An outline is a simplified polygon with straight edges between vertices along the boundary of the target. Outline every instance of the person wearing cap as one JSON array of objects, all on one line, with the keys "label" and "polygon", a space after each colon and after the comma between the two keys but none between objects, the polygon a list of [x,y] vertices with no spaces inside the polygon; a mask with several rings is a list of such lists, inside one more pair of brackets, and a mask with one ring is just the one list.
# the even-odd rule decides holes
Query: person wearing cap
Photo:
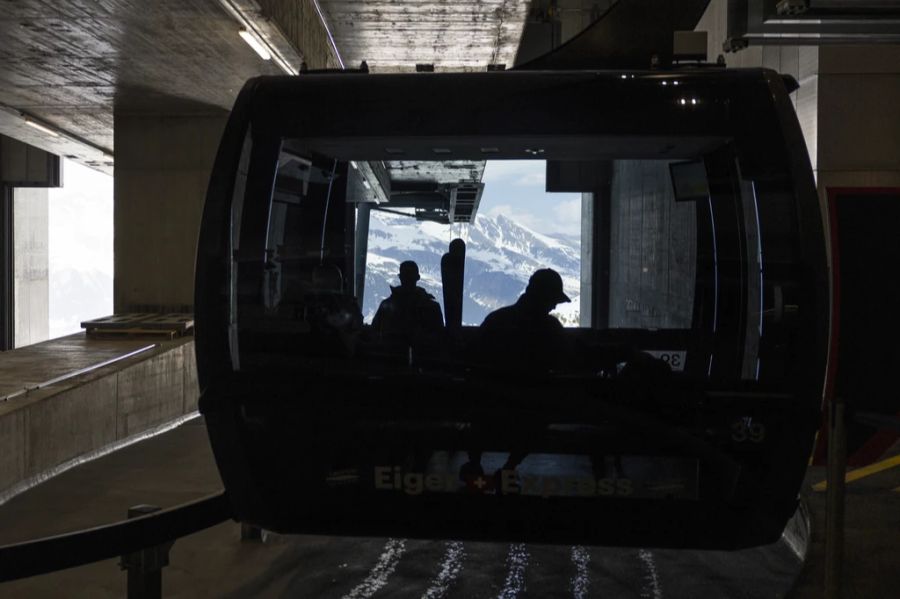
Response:
[{"label": "person wearing cap", "polygon": [[559,331],[563,328],[561,322],[549,313],[559,304],[570,302],[570,298],[564,293],[561,276],[552,268],[538,269],[530,278],[525,291],[514,305],[498,309],[487,316],[480,327],[486,332],[495,331],[543,333]]},{"label": "person wearing cap", "polygon": [[398,276],[401,285],[391,288],[391,295],[381,302],[372,322],[372,328],[384,339],[403,342],[412,345],[422,340],[434,339],[443,331],[444,323],[440,306],[433,296],[416,284],[420,279],[418,265],[413,261],[405,261],[400,264]]},{"label": "person wearing cap", "polygon": [[[531,276],[525,291],[513,305],[501,308],[489,314],[482,323],[480,351],[482,364],[526,381],[564,364],[563,337],[563,326],[550,312],[560,303],[571,302],[570,298],[564,293],[562,279],[556,271],[548,268],[538,270]],[[495,414],[480,422],[473,423],[467,462],[460,467],[459,477],[468,485],[483,475],[481,462],[483,451],[494,431],[509,426],[509,422]],[[493,490],[502,493],[502,471],[514,471],[528,453],[529,443],[544,433],[546,426],[519,413],[513,428],[517,433],[510,445],[507,460],[493,475]]]}]

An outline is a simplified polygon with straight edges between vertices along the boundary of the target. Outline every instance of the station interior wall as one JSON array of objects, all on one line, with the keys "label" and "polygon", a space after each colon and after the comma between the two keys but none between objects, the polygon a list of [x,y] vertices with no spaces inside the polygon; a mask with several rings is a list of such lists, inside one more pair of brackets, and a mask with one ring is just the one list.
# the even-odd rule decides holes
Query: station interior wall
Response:
[{"label": "station interior wall", "polygon": [[828,188],[848,187],[875,188],[900,188],[900,80],[900,45],[876,46],[822,46],[819,51],[819,143],[817,147],[818,179],[820,195],[824,203]]},{"label": "station interior wall", "polygon": [[695,232],[696,228],[696,208],[693,202],[677,203],[670,188],[668,161],[629,160],[615,162],[612,170],[611,201],[609,300],[609,326],[627,328],[690,328],[693,311],[696,262]]},{"label": "station interior wall", "polygon": [[[824,220],[828,223],[828,191],[837,188],[900,188],[900,97],[900,45],[829,45],[817,46],[751,46],[738,52],[725,54],[726,64],[731,68],[763,66],[794,77],[801,87],[792,95],[816,179]],[[708,32],[708,57],[713,61],[721,53],[726,37],[727,0],[712,0],[695,30]],[[830,240],[825,236],[830,257]]]}]

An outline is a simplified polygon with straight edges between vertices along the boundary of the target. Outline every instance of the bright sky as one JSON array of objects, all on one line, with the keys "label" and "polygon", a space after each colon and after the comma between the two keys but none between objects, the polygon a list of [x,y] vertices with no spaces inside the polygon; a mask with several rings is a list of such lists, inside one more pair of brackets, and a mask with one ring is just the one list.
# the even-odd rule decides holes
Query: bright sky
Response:
[{"label": "bright sky", "polygon": [[81,331],[80,321],[113,314],[113,181],[112,177],[65,159],[63,166],[63,187],[49,189],[49,234],[50,338]]},{"label": "bright sky", "polygon": [[49,189],[49,258],[51,271],[72,268],[78,270],[98,270],[113,277],[113,178],[109,176],[66,159],[63,165],[63,187]]},{"label": "bright sky", "polygon": [[483,178],[485,189],[478,211],[493,216],[501,214],[535,231],[546,234],[563,233],[571,235],[580,235],[581,221],[581,193],[549,193],[545,192],[546,162],[541,160],[497,160],[487,162]]}]

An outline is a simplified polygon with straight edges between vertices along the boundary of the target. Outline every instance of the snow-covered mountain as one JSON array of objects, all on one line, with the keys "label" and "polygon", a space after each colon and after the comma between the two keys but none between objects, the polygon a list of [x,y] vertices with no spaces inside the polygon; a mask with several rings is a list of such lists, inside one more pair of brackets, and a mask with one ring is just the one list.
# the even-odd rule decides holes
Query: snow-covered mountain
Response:
[{"label": "snow-covered mountain", "polygon": [[[539,268],[552,268],[561,274],[565,291],[572,299],[572,303],[559,305],[556,315],[566,326],[578,326],[580,275],[580,248],[577,240],[567,236],[549,236],[532,231],[501,215],[495,216],[481,213],[462,235],[467,244],[463,315],[464,324],[477,325],[494,309],[514,303],[523,291],[531,274]],[[413,259],[419,266],[421,277],[419,284],[443,304],[441,286],[440,261],[451,239],[450,226],[427,222],[417,222],[414,218],[374,211],[371,216],[363,313],[367,322],[371,321],[379,304],[390,292],[389,286],[400,284],[396,277],[400,262]]]}]

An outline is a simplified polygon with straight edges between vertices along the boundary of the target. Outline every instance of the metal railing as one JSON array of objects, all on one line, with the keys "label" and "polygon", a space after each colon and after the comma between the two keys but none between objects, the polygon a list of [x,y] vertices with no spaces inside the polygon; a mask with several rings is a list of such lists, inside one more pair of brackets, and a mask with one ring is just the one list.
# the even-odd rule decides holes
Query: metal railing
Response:
[{"label": "metal railing", "polygon": [[0,547],[0,583],[48,573],[113,558],[120,557],[122,567],[127,570],[135,585],[154,580],[158,572],[167,562],[168,549],[175,540],[224,522],[232,517],[230,504],[224,491],[165,510],[159,510],[150,506],[137,506],[129,511],[129,519],[107,525]]}]

